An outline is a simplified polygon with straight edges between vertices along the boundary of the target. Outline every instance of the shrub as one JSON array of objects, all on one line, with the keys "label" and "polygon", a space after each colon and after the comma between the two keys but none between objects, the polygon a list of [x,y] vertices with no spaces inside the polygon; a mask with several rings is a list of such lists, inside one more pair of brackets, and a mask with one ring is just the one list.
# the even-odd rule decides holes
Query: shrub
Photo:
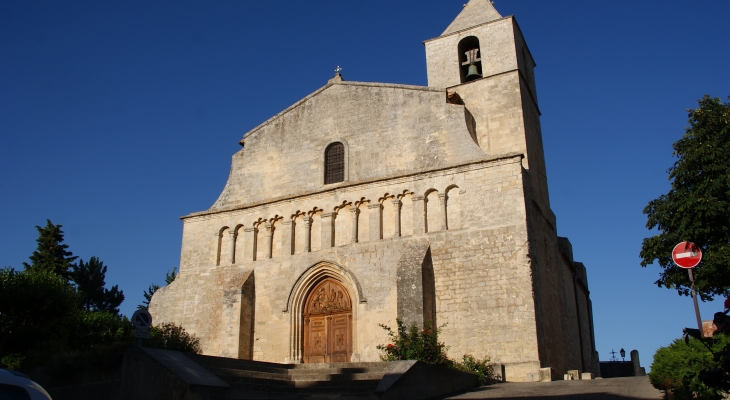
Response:
[{"label": "shrub", "polygon": [[25,357],[20,354],[14,353],[12,354],[8,354],[0,357],[0,368],[3,368],[11,370],[18,370],[22,365],[24,361]]},{"label": "shrub", "polygon": [[192,335],[188,334],[183,327],[170,323],[166,323],[156,326],[150,327],[150,338],[145,340],[144,345],[148,347],[185,352],[190,352],[200,354],[202,351],[199,344],[199,340]]},{"label": "shrub", "polygon": [[478,376],[479,382],[482,385],[487,385],[498,381],[494,372],[494,365],[487,356],[483,359],[477,359],[471,355],[468,354],[464,355],[461,362],[454,362],[451,366],[455,369],[465,372],[474,374]]},{"label": "shrub", "polygon": [[476,375],[481,385],[491,384],[497,381],[494,371],[494,365],[488,357],[477,359],[471,355],[464,355],[461,362],[456,362],[449,359],[446,354],[447,347],[443,342],[439,342],[438,337],[444,325],[434,329],[429,322],[424,324],[424,329],[420,329],[417,325],[413,324],[407,327],[401,320],[396,319],[397,331],[393,331],[389,326],[382,324],[378,325],[387,331],[391,343],[378,345],[377,348],[382,351],[381,360],[385,361],[408,360],[417,360],[432,364],[447,366],[458,370]]},{"label": "shrub", "polygon": [[443,343],[438,341],[438,336],[443,326],[434,329],[429,322],[424,324],[424,329],[420,329],[417,325],[413,324],[407,327],[401,320],[397,319],[397,332],[394,332],[389,326],[382,324],[378,325],[387,331],[391,342],[386,345],[378,345],[377,348],[382,351],[381,360],[385,361],[406,360],[417,360],[432,364],[445,365],[449,363],[446,353],[447,348]]},{"label": "shrub", "polygon": [[702,339],[708,343],[709,349],[701,341],[691,337],[686,340],[678,339],[668,346],[660,348],[655,354],[649,375],[650,381],[659,390],[672,390],[677,400],[688,399],[722,399],[721,391],[708,387],[698,378],[701,371],[720,367],[720,363],[715,358],[713,354],[722,350],[730,341],[730,337],[720,334],[712,338]]}]

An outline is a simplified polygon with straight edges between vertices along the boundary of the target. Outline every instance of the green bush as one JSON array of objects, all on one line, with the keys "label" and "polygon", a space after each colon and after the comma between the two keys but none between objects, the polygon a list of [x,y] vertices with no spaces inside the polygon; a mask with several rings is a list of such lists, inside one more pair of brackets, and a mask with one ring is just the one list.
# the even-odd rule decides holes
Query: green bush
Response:
[{"label": "green bush", "polygon": [[659,390],[672,390],[677,400],[688,399],[719,399],[723,398],[721,391],[708,387],[699,378],[700,371],[718,368],[720,364],[713,354],[721,351],[730,341],[730,336],[719,334],[712,338],[704,339],[709,348],[704,345],[701,341],[693,338],[686,340],[678,339],[668,346],[660,348],[655,354],[649,375],[650,381]]},{"label": "green bush", "polygon": [[389,326],[380,323],[379,326],[388,332],[388,335],[392,343],[385,345],[378,345],[377,348],[383,352],[380,358],[384,361],[407,360],[419,360],[430,364],[445,365],[450,364],[446,354],[447,347],[443,343],[438,341],[438,336],[443,326],[433,329],[430,323],[424,323],[424,329],[420,329],[417,325],[413,324],[408,327],[400,320],[396,319],[397,331],[394,332]]},{"label": "green bush", "polygon": [[461,362],[454,362],[451,366],[455,369],[465,372],[474,374],[478,376],[479,382],[482,385],[487,385],[498,381],[494,372],[494,365],[487,356],[483,359],[477,359],[471,355],[466,355],[464,355]]},{"label": "green bush", "polygon": [[494,371],[494,365],[488,357],[477,359],[471,355],[464,355],[460,363],[449,359],[446,354],[447,347],[443,342],[439,342],[438,337],[444,325],[434,329],[429,322],[424,324],[424,329],[420,329],[415,323],[407,327],[400,319],[396,319],[397,331],[393,331],[389,326],[382,324],[378,325],[387,331],[391,343],[378,345],[377,349],[382,350],[381,360],[386,361],[409,360],[417,360],[432,364],[447,366],[465,372],[477,375],[480,384],[484,385],[493,383],[497,381]]},{"label": "green bush", "polygon": [[69,285],[59,276],[51,272],[39,269],[28,269],[20,272],[10,268],[0,269],[0,358],[4,366],[12,366],[16,369],[38,366],[48,359],[41,353],[32,356],[28,353],[43,347],[47,349],[63,348],[72,334],[80,310],[80,299],[74,288]]},{"label": "green bush", "polygon": [[185,331],[183,327],[170,323],[166,323],[156,326],[150,327],[150,338],[144,341],[144,346],[155,348],[200,354],[202,351],[199,344],[199,340]]},{"label": "green bush", "polygon": [[20,354],[15,353],[11,354],[7,354],[0,357],[0,368],[3,368],[11,370],[18,370],[23,364],[25,357]]}]

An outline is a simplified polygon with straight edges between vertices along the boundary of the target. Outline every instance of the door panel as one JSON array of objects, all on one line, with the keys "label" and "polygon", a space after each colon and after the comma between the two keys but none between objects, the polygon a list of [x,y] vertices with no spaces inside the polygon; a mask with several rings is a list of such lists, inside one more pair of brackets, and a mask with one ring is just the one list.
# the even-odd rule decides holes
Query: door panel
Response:
[{"label": "door panel", "polygon": [[303,362],[308,363],[339,362],[349,362],[352,354],[352,307],[349,294],[340,283],[332,279],[327,279],[316,285],[307,297],[303,314],[304,322],[304,353]]},{"label": "door panel", "polygon": [[305,362],[316,363],[321,363],[326,362],[327,334],[326,323],[325,316],[314,316],[309,318],[309,323],[306,325],[309,327],[307,336],[304,339],[308,341],[308,345],[305,349]]},{"label": "door panel", "polygon": [[329,325],[328,345],[330,360],[330,362],[349,362],[349,356],[351,344],[350,343],[351,338],[350,329],[351,313],[343,314],[334,315],[328,318]]}]

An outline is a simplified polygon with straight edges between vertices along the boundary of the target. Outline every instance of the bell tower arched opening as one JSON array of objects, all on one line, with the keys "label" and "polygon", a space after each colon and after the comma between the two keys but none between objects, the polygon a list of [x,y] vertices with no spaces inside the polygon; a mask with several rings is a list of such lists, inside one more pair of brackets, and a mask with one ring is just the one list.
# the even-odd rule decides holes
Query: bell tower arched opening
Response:
[{"label": "bell tower arched opening", "polygon": [[474,36],[468,36],[460,41],[458,45],[458,49],[460,72],[460,82],[465,83],[482,77],[482,73],[481,52],[478,38]]},{"label": "bell tower arched opening", "polygon": [[307,296],[302,314],[304,328],[303,343],[303,363],[349,362],[352,355],[352,300],[346,288],[333,278],[326,278],[314,286]]}]

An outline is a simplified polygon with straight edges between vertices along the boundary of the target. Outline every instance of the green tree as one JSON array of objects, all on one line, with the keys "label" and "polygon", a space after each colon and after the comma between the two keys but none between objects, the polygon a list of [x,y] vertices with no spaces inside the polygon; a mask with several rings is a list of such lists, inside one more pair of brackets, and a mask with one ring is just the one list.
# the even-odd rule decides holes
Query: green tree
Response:
[{"label": "green tree", "polygon": [[683,137],[672,145],[677,161],[668,170],[671,187],[669,192],[650,202],[643,211],[648,217],[647,227],[651,229],[658,228],[659,234],[643,240],[640,256],[643,268],[656,261],[663,270],[655,283],[660,287],[675,289],[682,295],[689,295],[691,286],[687,272],[675,265],[671,259],[671,251],[676,244],[683,241],[694,242],[703,252],[703,261],[694,273],[695,283],[698,293],[703,300],[711,300],[713,296],[730,294],[730,194],[730,103],[706,96],[699,100],[697,109],[689,110],[689,124]]},{"label": "green tree", "polygon": [[709,339],[703,339],[705,343],[698,339],[690,338],[686,340],[678,339],[668,346],[660,348],[655,354],[649,375],[650,382],[659,390],[672,390],[676,399],[722,399],[722,392],[703,383],[699,376],[702,371],[719,367],[720,363],[715,358],[713,353],[721,351],[730,341],[727,335],[719,335]]},{"label": "green tree", "polygon": [[124,299],[124,295],[122,291],[118,290],[117,284],[110,289],[105,289],[105,276],[107,269],[103,262],[96,257],[92,256],[87,264],[81,258],[78,263],[72,266],[70,277],[75,284],[83,299],[83,305],[86,310],[99,311],[106,311],[114,314],[118,314],[119,310],[118,308]]},{"label": "green tree", "polygon": [[38,269],[52,272],[60,276],[67,281],[70,279],[69,273],[72,266],[77,257],[73,256],[72,252],[67,251],[69,245],[63,244],[64,238],[64,233],[61,229],[63,225],[55,225],[48,219],[45,227],[35,226],[39,233],[37,241],[37,248],[30,257],[32,264],[23,263],[26,269]]},{"label": "green tree", "polygon": [[81,301],[74,288],[53,272],[39,268],[32,268],[19,272],[11,268],[0,269],[0,359],[10,359],[23,360],[29,352],[52,349],[64,349],[77,321]]},{"label": "green tree", "polygon": [[[143,293],[144,300],[142,304],[138,305],[138,309],[147,309],[154,293],[161,287],[159,285],[152,283]],[[165,281],[167,285],[171,284],[177,276],[175,268],[166,273]]]}]

